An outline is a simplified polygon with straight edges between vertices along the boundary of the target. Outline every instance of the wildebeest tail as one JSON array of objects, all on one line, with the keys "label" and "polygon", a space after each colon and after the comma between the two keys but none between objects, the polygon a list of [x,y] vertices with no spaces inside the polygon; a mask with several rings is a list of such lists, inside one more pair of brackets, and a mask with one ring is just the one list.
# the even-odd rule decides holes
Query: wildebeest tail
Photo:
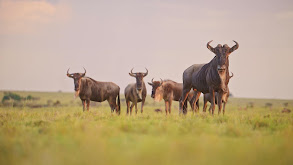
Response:
[{"label": "wildebeest tail", "polygon": [[120,103],[120,90],[119,88],[117,100],[118,108],[118,114],[120,115],[121,108]]}]

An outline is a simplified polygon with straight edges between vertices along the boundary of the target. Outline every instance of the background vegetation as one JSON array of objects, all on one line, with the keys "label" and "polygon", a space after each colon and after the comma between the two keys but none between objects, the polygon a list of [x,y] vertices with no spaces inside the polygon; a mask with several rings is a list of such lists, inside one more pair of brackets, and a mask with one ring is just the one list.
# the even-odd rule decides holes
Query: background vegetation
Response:
[{"label": "background vegetation", "polygon": [[[189,111],[186,116],[178,116],[178,103],[174,101],[171,115],[165,116],[163,102],[155,103],[149,96],[144,109],[144,113],[130,116],[126,116],[126,106],[122,96],[122,112],[120,116],[111,113],[107,103],[96,103],[91,105],[90,112],[83,112],[79,98],[74,99],[73,93],[13,92],[23,98],[30,96],[35,99],[23,99],[19,101],[9,99],[2,102],[0,108],[0,164],[98,164],[193,164],[197,163],[204,164],[293,164],[293,113],[281,113],[284,107],[292,110],[293,100],[275,100],[230,98],[225,115],[211,115],[202,112],[202,104],[199,113],[195,114]],[[154,112],[158,108],[163,109],[162,113]],[[5,96],[5,92],[0,92],[0,99]]]}]

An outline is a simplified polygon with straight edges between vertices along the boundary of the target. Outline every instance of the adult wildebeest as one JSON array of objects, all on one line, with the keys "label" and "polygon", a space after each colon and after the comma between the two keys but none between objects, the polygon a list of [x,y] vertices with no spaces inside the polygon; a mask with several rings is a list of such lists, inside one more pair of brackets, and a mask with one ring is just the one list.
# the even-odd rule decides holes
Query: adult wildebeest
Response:
[{"label": "adult wildebeest", "polygon": [[[125,89],[124,93],[125,93],[126,104],[127,106],[127,115],[129,112],[129,107],[130,109],[130,115],[132,112],[133,106],[135,106],[136,114],[137,112],[137,103],[140,102],[141,102],[141,113],[143,113],[143,108],[145,101],[145,97],[146,99],[147,92],[145,84],[143,80],[144,77],[148,75],[148,71],[145,67],[146,71],[146,73],[136,72],[138,73],[133,73],[133,68],[129,74],[131,76],[136,78],[136,83],[129,84]],[[132,102],[131,107],[130,105],[130,101]]]},{"label": "adult wildebeest", "polygon": [[[210,93],[212,96],[212,114],[214,114],[215,104],[215,92],[219,93],[218,94],[218,109],[219,107],[218,113],[220,114],[222,107],[222,99],[223,95],[227,90],[229,78],[229,55],[239,47],[239,44],[234,40],[235,44],[231,49],[227,44],[223,45],[219,44],[214,48],[209,44],[213,41],[207,42],[207,48],[216,55],[208,64],[193,65],[185,70],[183,74],[183,87],[181,107],[182,107],[188,96],[188,94],[191,88],[197,92],[195,99],[198,100],[201,93]],[[183,109],[183,113],[186,115],[187,111]]]},{"label": "adult wildebeest", "polygon": [[[204,98],[203,112],[206,112],[207,104],[207,102],[211,102],[210,103],[212,102],[212,97],[210,93],[206,93],[205,95],[204,93],[204,97],[203,100]],[[225,107],[228,100],[228,99],[230,92],[229,94],[229,89],[227,86],[227,92],[224,92],[222,99],[223,107],[223,113],[225,113]],[[215,104],[217,104],[218,93],[216,91],[215,94]],[[209,112],[211,112],[212,106],[209,107]],[[229,76],[229,78],[230,80],[233,76],[233,72],[231,76]]]},{"label": "adult wildebeest", "polygon": [[[163,98],[165,102],[165,107],[166,115],[171,113],[171,109],[172,101],[180,101],[182,94],[183,85],[182,83],[178,83],[174,81],[170,80],[164,80],[164,82],[161,78],[161,81],[153,81],[153,78],[150,83],[149,81],[148,83],[151,87],[152,85],[152,92],[151,97],[155,99],[155,101],[161,101]],[[193,111],[195,111],[195,108],[193,103],[194,99],[194,92],[190,92],[188,96],[188,100],[191,106]],[[185,107],[183,108],[187,108],[187,104],[183,106]],[[197,103],[197,110],[198,108],[198,101]],[[179,105],[180,107],[180,102]]]},{"label": "adult wildebeest", "polygon": [[[112,82],[100,82],[88,77],[85,77],[86,71],[86,69],[84,73],[75,73],[69,74],[69,70],[68,68],[67,75],[67,76],[74,79],[75,95],[76,97],[79,96],[82,102],[83,106],[83,111],[85,111],[86,103],[87,105],[87,111],[89,111],[90,100],[91,101],[102,102],[106,100],[107,100],[111,108],[111,112],[115,112],[114,111],[115,108],[117,114],[120,114],[120,87],[114,83]],[[117,105],[116,102],[116,97],[117,99]]]}]

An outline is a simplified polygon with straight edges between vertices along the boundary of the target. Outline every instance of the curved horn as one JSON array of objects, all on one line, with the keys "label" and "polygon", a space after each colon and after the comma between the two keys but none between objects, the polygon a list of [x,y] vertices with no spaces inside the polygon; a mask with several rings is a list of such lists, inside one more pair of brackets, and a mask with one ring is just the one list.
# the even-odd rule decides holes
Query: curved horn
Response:
[{"label": "curved horn", "polygon": [[148,82],[148,84],[152,86],[153,85],[153,81],[154,77],[151,81],[152,82]]},{"label": "curved horn", "polygon": [[233,77],[234,76],[233,72],[231,72],[231,76],[229,76],[229,79]]},{"label": "curved horn", "polygon": [[129,74],[130,76],[135,77],[136,77],[135,73],[133,73],[133,69],[135,68],[132,68],[130,73]]},{"label": "curved horn", "polygon": [[148,70],[149,69],[145,68],[146,69],[146,73],[144,73],[143,77],[147,76],[148,74]]},{"label": "curved horn", "polygon": [[84,71],[85,71],[82,76],[83,77],[84,77],[86,73],[86,70],[83,66]]},{"label": "curved horn", "polygon": [[207,48],[214,53],[215,53],[215,47],[214,49],[211,45],[210,47],[210,44],[213,40],[209,41],[207,44]]},{"label": "curved horn", "polygon": [[232,41],[236,43],[235,44],[229,51],[231,53],[239,48],[239,44],[235,41],[234,40]]},{"label": "curved horn", "polygon": [[67,76],[71,78],[73,77],[69,74],[69,71],[70,67],[67,71]]},{"label": "curved horn", "polygon": [[160,77],[161,80],[160,85],[164,84],[163,83],[163,81]]}]

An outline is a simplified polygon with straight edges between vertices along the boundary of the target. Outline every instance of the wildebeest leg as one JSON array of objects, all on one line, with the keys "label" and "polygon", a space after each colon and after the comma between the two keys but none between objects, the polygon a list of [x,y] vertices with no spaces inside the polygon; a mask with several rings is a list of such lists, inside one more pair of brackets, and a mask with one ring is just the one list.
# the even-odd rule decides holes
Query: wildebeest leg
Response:
[{"label": "wildebeest leg", "polygon": [[220,114],[222,109],[222,105],[223,93],[222,92],[218,92],[218,97],[217,101],[218,107],[218,114]]},{"label": "wildebeest leg", "polygon": [[199,98],[196,102],[196,107],[198,110],[199,112]]},{"label": "wildebeest leg", "polygon": [[169,114],[171,114],[171,112],[172,100],[170,100],[169,103]]},{"label": "wildebeest leg", "polygon": [[209,112],[211,115],[212,106],[211,104],[209,108]]},{"label": "wildebeest leg", "polygon": [[225,113],[225,108],[226,102],[223,102],[223,116]]},{"label": "wildebeest leg", "polygon": [[109,105],[111,109],[111,113],[114,113],[114,111],[117,107],[115,99],[111,98],[109,98],[108,101]]},{"label": "wildebeest leg", "polygon": [[183,114],[186,114],[187,112],[187,108],[184,108],[184,105],[188,96],[189,92],[191,88],[185,89],[187,88],[182,87],[184,88],[182,94],[181,105],[179,110],[179,114],[181,114],[183,111]]},{"label": "wildebeest leg", "polygon": [[211,102],[212,112],[212,116],[214,114],[215,106],[215,93],[213,89],[210,89],[209,92],[211,95]]},{"label": "wildebeest leg", "polygon": [[143,108],[145,101],[145,99],[143,99],[141,105],[141,113],[143,113]]},{"label": "wildebeest leg", "polygon": [[185,102],[184,101],[183,111],[186,110],[187,112],[188,108],[187,98]]},{"label": "wildebeest leg", "polygon": [[135,105],[135,109],[136,115],[138,111],[137,107],[137,103],[133,104]]},{"label": "wildebeest leg", "polygon": [[[196,92],[195,97],[195,99],[193,103],[193,107],[197,107],[196,104],[199,99],[199,98],[201,94],[201,92]],[[198,112],[200,110],[197,108],[195,108],[195,112]]]},{"label": "wildebeest leg", "polygon": [[130,107],[130,114],[132,114],[132,110],[133,110],[134,103],[132,103]]},{"label": "wildebeest leg", "polygon": [[90,101],[91,100],[86,100],[87,107],[87,111],[89,111]]},{"label": "wildebeest leg", "polygon": [[85,110],[86,104],[85,100],[82,100],[83,110],[84,112]]},{"label": "wildebeest leg", "polygon": [[129,110],[130,106],[129,108],[130,104],[130,101],[126,101],[127,109],[127,115],[129,114]]},{"label": "wildebeest leg", "polygon": [[[195,99],[196,96],[194,95],[190,101],[190,105],[193,113],[196,112],[196,108],[200,109],[197,107],[198,105],[198,101],[196,102]],[[196,103],[196,105],[195,107],[194,105],[195,101]]]},{"label": "wildebeest leg", "polygon": [[[203,111],[204,112],[206,112],[207,105],[207,101],[205,97],[204,98]],[[210,109],[209,110],[210,112]]]},{"label": "wildebeest leg", "polygon": [[165,106],[166,116],[168,113],[168,105],[169,105],[168,101],[165,101]]},{"label": "wildebeest leg", "polygon": [[193,99],[189,101],[189,103],[191,107],[193,114],[194,112],[194,107],[192,107],[193,105]]}]

